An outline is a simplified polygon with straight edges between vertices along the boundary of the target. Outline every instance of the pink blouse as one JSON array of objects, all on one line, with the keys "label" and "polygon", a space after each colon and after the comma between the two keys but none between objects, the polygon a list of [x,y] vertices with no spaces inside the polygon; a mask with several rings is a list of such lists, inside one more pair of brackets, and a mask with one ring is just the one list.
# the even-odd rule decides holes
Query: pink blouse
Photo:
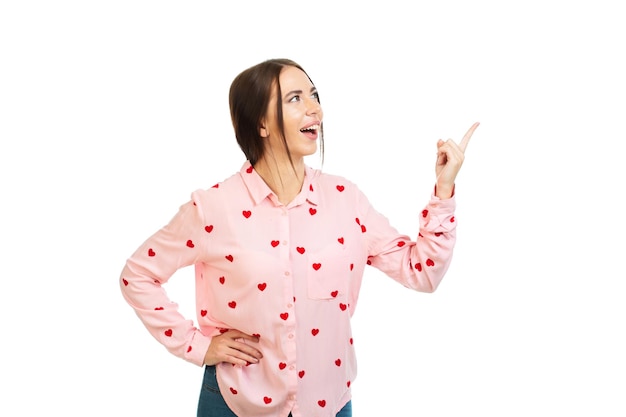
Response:
[{"label": "pink blouse", "polygon": [[[152,335],[174,355],[201,366],[212,337],[234,328],[260,338],[257,348],[265,355],[258,364],[239,366],[223,363],[217,365],[218,384],[228,405],[239,416],[286,417],[291,410],[294,417],[334,416],[351,398],[350,387],[356,376],[356,362],[350,320],[356,306],[365,266],[372,265],[407,287],[424,292],[433,292],[442,279],[451,261],[455,238],[454,198],[443,200],[433,196],[425,209],[419,212],[420,230],[415,240],[397,232],[383,215],[377,212],[355,185],[342,177],[330,175],[308,167],[302,191],[289,205],[284,206],[247,161],[238,173],[206,190],[196,190],[169,223],[145,241],[128,260],[121,274],[120,284],[123,295]],[[162,287],[179,268],[194,264],[195,268],[196,292],[196,323],[182,316]]]}]

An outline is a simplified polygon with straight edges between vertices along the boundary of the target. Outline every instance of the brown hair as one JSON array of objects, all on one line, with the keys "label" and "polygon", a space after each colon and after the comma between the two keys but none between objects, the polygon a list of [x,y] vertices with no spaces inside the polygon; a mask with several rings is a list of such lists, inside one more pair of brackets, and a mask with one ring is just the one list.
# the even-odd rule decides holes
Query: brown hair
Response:
[{"label": "brown hair", "polygon": [[[280,74],[283,68],[289,66],[295,67],[304,72],[313,85],[312,80],[300,65],[290,59],[269,59],[245,70],[236,77],[231,84],[229,94],[229,102],[231,118],[237,142],[248,160],[253,166],[265,153],[265,142],[260,135],[260,127],[263,119],[266,115],[274,85],[278,98],[282,96],[279,80]],[[285,137],[282,108],[282,103],[280,98],[277,102],[276,114],[278,126],[286,152],[291,162],[291,157]],[[320,136],[320,152],[323,162],[323,127]]]}]

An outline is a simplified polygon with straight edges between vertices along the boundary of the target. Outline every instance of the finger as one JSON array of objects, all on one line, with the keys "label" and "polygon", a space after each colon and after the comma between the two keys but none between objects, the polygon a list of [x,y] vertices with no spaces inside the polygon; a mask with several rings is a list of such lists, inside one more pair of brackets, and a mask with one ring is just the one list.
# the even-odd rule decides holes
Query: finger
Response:
[{"label": "finger", "polygon": [[440,150],[437,155],[436,165],[439,166],[445,165],[447,161],[447,153],[444,151],[442,151]]},{"label": "finger", "polygon": [[256,343],[260,342],[258,336],[255,336],[247,334],[238,330],[237,330],[232,329],[225,333],[224,332],[224,336],[226,336],[231,339],[243,339],[251,341]]},{"label": "finger", "polygon": [[464,152],[465,152],[467,146],[474,132],[480,124],[479,122],[475,122],[469,129],[463,137],[459,145],[460,149]]},{"label": "finger", "polygon": [[261,352],[249,344],[249,342],[255,343],[259,343],[259,338],[234,329],[229,329],[228,331],[214,337],[205,358],[206,363],[210,365],[221,362],[226,362],[238,365],[245,365],[251,363],[258,363],[263,356]]},{"label": "finger", "polygon": [[219,362],[226,362],[230,363],[234,365],[247,366],[247,365],[259,363],[259,360],[249,355],[247,355],[239,351],[235,350],[229,351],[231,352],[225,353],[224,357]]},{"label": "finger", "polygon": [[235,342],[230,347],[235,350],[246,356],[249,361],[251,357],[256,362],[263,357],[263,354],[257,349],[245,343],[241,342]]},{"label": "finger", "polygon": [[230,331],[224,334],[225,335],[230,334],[229,342],[227,344],[230,349],[236,350],[252,357],[259,359],[263,357],[262,353],[248,342],[257,343],[259,342],[259,337],[250,335],[237,330],[235,331]]},{"label": "finger", "polygon": [[445,163],[452,159],[463,159],[463,152],[460,148],[451,138],[446,141],[440,141],[437,155],[438,155],[438,163]]},{"label": "finger", "polygon": [[230,339],[226,339],[221,346],[217,349],[216,356],[219,362],[227,362],[243,366],[252,363],[258,363],[263,356],[261,352],[242,342],[240,342]]}]

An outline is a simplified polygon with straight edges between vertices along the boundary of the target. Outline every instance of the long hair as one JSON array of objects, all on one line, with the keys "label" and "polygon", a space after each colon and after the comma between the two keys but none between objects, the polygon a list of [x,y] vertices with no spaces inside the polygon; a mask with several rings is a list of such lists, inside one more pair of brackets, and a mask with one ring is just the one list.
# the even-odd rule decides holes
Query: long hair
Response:
[{"label": "long hair", "polygon": [[[237,142],[248,160],[253,166],[265,153],[265,142],[260,135],[260,128],[263,118],[266,116],[273,88],[276,88],[277,98],[282,96],[279,79],[280,74],[284,67],[290,66],[298,68],[307,75],[312,84],[312,80],[300,65],[289,59],[269,59],[245,70],[236,77],[231,84],[229,94],[229,103],[231,118]],[[282,104],[281,100],[277,100],[276,111],[277,123],[282,140],[289,159],[293,166],[284,131]],[[320,153],[323,161],[323,127],[320,132]]]}]

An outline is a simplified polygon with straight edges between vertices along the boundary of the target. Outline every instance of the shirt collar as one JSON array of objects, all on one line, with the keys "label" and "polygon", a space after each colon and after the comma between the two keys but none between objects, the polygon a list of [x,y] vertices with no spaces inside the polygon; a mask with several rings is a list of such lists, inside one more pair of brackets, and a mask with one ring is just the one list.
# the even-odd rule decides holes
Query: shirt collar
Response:
[{"label": "shirt collar", "polygon": [[[240,171],[241,177],[255,205],[257,205],[266,198],[273,196],[275,194],[253,168],[249,161],[245,161]],[[297,205],[307,201],[314,205],[318,205],[318,198],[319,190],[316,172],[313,168],[305,165],[305,176],[302,189],[299,195],[289,205]]]}]

